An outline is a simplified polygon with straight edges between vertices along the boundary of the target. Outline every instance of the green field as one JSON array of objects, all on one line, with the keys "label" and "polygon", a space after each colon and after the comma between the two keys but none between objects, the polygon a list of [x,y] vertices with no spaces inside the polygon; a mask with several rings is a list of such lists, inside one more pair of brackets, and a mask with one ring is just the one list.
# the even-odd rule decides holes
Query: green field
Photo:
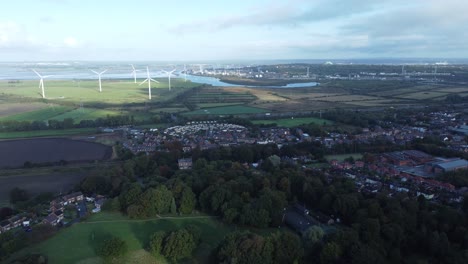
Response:
[{"label": "green field", "polygon": [[351,154],[330,155],[326,155],[325,158],[327,161],[336,160],[340,161],[341,162],[350,157],[351,157],[355,160],[360,159],[364,156],[363,155],[359,153],[353,153]]},{"label": "green field", "polygon": [[287,127],[295,127],[304,124],[311,124],[324,125],[322,124],[328,125],[333,124],[333,122],[329,120],[311,117],[308,117],[304,118],[294,118],[280,119],[258,120],[253,120],[252,123],[257,124],[262,124],[264,125],[276,123],[278,126]]},{"label": "green field", "polygon": [[[63,80],[44,80],[45,88],[46,100],[51,100],[59,102],[73,102],[77,104],[83,103],[86,107],[86,104],[109,104],[114,105],[128,103],[137,103],[148,102],[148,87],[144,84],[140,86],[129,80],[102,80],[102,91],[100,94],[97,80],[83,80],[77,81],[71,80],[67,81]],[[180,79],[175,79],[171,80],[172,91],[168,91],[168,86],[167,79],[161,78],[159,83],[152,82],[152,100],[166,100],[172,98],[181,92],[188,88],[199,86],[199,84],[184,81]],[[9,94],[29,98],[41,98],[40,90],[38,86],[39,81],[29,80],[13,84],[6,82],[0,82],[0,93]]]},{"label": "green field", "polygon": [[266,110],[258,108],[240,105],[239,105],[234,106],[218,107],[212,108],[202,109],[186,113],[183,114],[185,115],[229,115],[250,114],[263,113],[267,112]]},{"label": "green field", "polygon": [[150,235],[158,231],[170,231],[179,229],[191,224],[200,228],[202,232],[201,239],[202,240],[195,253],[198,260],[202,263],[228,232],[232,229],[210,217],[179,217],[162,219],[144,220],[131,220],[117,213],[110,213],[102,212],[98,214],[93,215],[86,221],[63,229],[53,237],[41,243],[21,251],[18,255],[29,253],[39,253],[47,255],[50,264],[73,263],[102,263],[100,259],[96,256],[95,250],[98,245],[109,236],[116,236],[125,240],[129,248],[129,252],[126,258],[120,263],[166,263],[162,258],[158,261],[146,252],[142,250],[148,244]]},{"label": "green field", "polygon": [[9,132],[0,132],[0,140],[3,139],[27,138],[40,137],[52,137],[69,136],[74,135],[93,134],[97,132],[96,128],[73,128],[75,129],[52,130],[43,130],[31,131]]},{"label": "green field", "polygon": [[1,116],[0,121],[32,121],[63,120],[71,117],[76,124],[83,120],[93,120],[110,116],[117,116],[121,115],[132,116],[138,121],[147,120],[152,117],[154,113],[166,110],[170,112],[178,112],[188,110],[182,106],[172,109],[167,106],[155,109],[154,104],[147,103],[163,103],[172,100],[177,96],[192,88],[201,85],[196,83],[186,82],[180,79],[173,79],[171,83],[172,89],[168,90],[167,79],[161,78],[159,83],[152,83],[152,101],[148,100],[148,88],[144,85],[140,86],[128,80],[102,80],[102,93],[99,92],[97,80],[65,81],[45,80],[46,99],[42,99],[38,87],[38,81],[30,80],[17,83],[9,83],[5,81],[0,81],[0,93],[5,100],[0,101]]},{"label": "green field", "polygon": [[242,104],[243,103],[201,103],[196,105],[201,108],[208,108],[219,107],[230,106]]},{"label": "green field", "polygon": [[7,116],[7,117],[0,118],[0,121],[13,121],[11,120],[20,121],[46,121],[52,119],[57,116],[62,114],[73,109],[72,107],[55,105],[50,105],[38,110],[25,112],[17,114]]}]

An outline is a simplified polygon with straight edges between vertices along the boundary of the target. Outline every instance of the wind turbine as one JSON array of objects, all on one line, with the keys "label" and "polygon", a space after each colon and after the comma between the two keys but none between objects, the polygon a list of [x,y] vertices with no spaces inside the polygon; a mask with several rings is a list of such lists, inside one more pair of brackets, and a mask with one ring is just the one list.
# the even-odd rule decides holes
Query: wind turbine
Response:
[{"label": "wind turbine", "polygon": [[101,75],[107,71],[107,69],[101,72],[100,73],[93,70],[91,70],[92,72],[98,75],[99,81],[99,92],[102,92],[101,76]]},{"label": "wind turbine", "polygon": [[184,65],[184,80],[186,83],[187,79],[187,71],[185,63]]},{"label": "wind turbine", "polygon": [[173,69],[173,70],[169,72],[164,70],[161,70],[168,75],[169,91],[171,90],[171,76],[174,71],[176,71],[176,69]]},{"label": "wind turbine", "polygon": [[50,77],[53,75],[44,76],[40,75],[36,70],[32,69],[33,72],[40,78],[39,87],[41,88],[42,94],[42,98],[45,98],[44,81],[45,78]]},{"label": "wind turbine", "polygon": [[146,79],[138,85],[140,85],[140,87],[143,83],[148,82],[148,96],[151,101],[151,80],[157,83],[159,83],[158,81],[151,78],[150,75],[149,69],[147,66],[147,79]]},{"label": "wind turbine", "polygon": [[130,64],[133,70],[132,69],[132,73],[131,73],[134,78],[134,83],[138,83],[136,81],[136,74],[137,70],[135,68],[133,64]]}]

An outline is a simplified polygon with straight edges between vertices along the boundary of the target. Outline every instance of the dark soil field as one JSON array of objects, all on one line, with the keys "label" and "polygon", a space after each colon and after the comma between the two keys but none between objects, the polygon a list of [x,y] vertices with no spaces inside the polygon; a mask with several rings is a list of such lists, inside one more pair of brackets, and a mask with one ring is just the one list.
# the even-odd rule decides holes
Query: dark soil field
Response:
[{"label": "dark soil field", "polygon": [[0,205],[3,206],[8,203],[10,191],[14,188],[18,187],[27,191],[32,196],[45,192],[51,192],[57,194],[61,192],[66,193],[88,175],[88,171],[76,171],[74,172],[54,172],[45,174],[39,173],[31,173],[20,175],[4,176],[0,177]]},{"label": "dark soil field", "polygon": [[81,162],[110,159],[112,152],[111,147],[96,143],[58,138],[45,138],[43,139],[30,139],[6,141],[0,141],[0,168],[9,168],[22,167],[27,162],[35,164],[56,163],[61,161],[72,162]]}]

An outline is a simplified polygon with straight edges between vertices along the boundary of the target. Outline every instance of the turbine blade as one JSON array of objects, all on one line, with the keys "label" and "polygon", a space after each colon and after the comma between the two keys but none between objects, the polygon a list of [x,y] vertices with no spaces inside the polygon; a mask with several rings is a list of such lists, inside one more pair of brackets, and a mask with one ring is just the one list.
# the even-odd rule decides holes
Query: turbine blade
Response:
[{"label": "turbine blade", "polygon": [[130,64],[133,70],[134,72],[135,70],[135,68],[133,64]]},{"label": "turbine blade", "polygon": [[144,80],[144,81],[139,84],[139,86],[140,86],[149,80],[147,79]]},{"label": "turbine blade", "polygon": [[98,75],[99,75],[99,73],[93,70],[91,70],[92,72]]},{"label": "turbine blade", "polygon": [[31,70],[37,74],[35,75],[37,75],[41,78],[43,77],[35,70],[33,69]]},{"label": "turbine blade", "polygon": [[151,80],[157,83],[161,83],[160,82],[152,78],[151,79]]},{"label": "turbine blade", "polygon": [[105,70],[100,73],[100,75],[101,75],[107,71],[108,69]]}]

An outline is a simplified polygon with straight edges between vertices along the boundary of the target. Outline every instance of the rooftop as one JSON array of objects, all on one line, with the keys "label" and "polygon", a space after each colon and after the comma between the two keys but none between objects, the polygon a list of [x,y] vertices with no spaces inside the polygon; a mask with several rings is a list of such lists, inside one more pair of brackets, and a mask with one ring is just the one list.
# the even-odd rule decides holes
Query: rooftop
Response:
[{"label": "rooftop", "polygon": [[437,163],[435,166],[439,167],[446,170],[454,169],[459,168],[468,168],[468,161],[463,159],[459,159],[455,160],[444,162]]}]

